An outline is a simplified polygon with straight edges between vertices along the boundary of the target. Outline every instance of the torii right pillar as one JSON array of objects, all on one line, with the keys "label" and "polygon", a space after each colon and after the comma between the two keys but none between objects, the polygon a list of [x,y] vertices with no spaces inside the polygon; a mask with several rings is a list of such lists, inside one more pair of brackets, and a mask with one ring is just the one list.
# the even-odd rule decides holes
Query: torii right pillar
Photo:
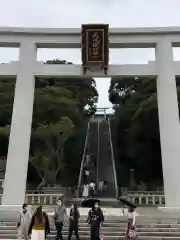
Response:
[{"label": "torii right pillar", "polygon": [[179,188],[180,180],[180,127],[179,114],[177,94],[176,83],[175,75],[173,65],[173,52],[172,43],[167,39],[165,38],[156,43],[156,61],[158,73],[157,82],[157,97],[158,101],[159,121],[160,134],[161,146],[162,164],[164,183],[165,198],[166,208],[171,209],[175,209],[180,208],[180,186]]}]

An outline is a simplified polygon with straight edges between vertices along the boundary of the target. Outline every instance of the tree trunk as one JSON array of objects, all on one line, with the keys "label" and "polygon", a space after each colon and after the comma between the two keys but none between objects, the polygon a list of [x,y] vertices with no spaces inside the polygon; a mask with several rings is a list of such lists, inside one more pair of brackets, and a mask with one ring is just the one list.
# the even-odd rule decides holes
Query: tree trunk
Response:
[{"label": "tree trunk", "polygon": [[46,186],[47,183],[46,182],[45,173],[44,175],[41,182],[37,187],[38,192],[39,191],[42,190],[43,187]]}]

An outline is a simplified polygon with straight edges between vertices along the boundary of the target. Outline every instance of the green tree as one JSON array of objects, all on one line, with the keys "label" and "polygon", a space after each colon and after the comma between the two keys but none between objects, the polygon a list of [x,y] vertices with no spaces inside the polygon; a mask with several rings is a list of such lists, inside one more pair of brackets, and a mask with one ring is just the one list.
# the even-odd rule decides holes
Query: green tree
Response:
[{"label": "green tree", "polygon": [[[161,160],[160,139],[159,130],[158,113],[156,87],[156,79],[143,79],[139,78],[121,79],[116,78],[111,80],[109,92],[109,99],[114,104],[115,110],[115,115],[113,120],[113,139],[115,148],[115,152],[118,169],[119,183],[121,185],[128,186],[130,168],[135,169],[136,183],[143,181],[151,188],[158,185],[162,185],[162,167]],[[178,101],[180,98],[180,91],[178,86]],[[177,84],[179,87],[179,79],[177,79]]]},{"label": "green tree", "polygon": [[[30,162],[39,172],[42,179],[48,182],[58,181],[59,175],[63,175],[66,170],[66,174],[73,170],[67,166],[67,158],[68,160],[68,164],[75,166],[77,175],[78,173],[78,167],[80,167],[81,154],[77,154],[76,150],[77,146],[81,146],[79,151],[83,153],[83,143],[79,144],[77,138],[83,139],[86,133],[86,127],[81,127],[86,125],[89,118],[95,113],[98,96],[94,79],[90,78],[76,77],[67,77],[63,78],[37,79],[36,80],[32,128],[30,152]],[[0,82],[0,140],[4,145],[1,155],[6,157],[8,146],[7,148],[9,133],[4,130],[11,124],[11,118],[12,112],[15,82],[8,79]],[[45,62],[45,64],[72,64],[72,63],[56,59]],[[76,152],[76,160],[73,156],[72,152]],[[64,146],[66,146],[66,150],[64,152]],[[74,164],[75,160],[78,164]],[[76,175],[73,179],[77,179]]]},{"label": "green tree", "polygon": [[63,147],[68,138],[70,137],[73,131],[74,126],[71,120],[67,117],[62,117],[60,121],[56,123],[55,124],[51,123],[48,125],[42,125],[32,132],[33,138],[37,139],[36,140],[35,143],[39,140],[41,143],[41,145],[39,144],[32,147],[31,156],[31,161],[35,167],[41,170],[42,174],[43,178],[42,178],[44,182],[49,182],[54,183],[56,182],[56,178],[59,172],[62,170],[63,166],[64,155],[63,152]]}]

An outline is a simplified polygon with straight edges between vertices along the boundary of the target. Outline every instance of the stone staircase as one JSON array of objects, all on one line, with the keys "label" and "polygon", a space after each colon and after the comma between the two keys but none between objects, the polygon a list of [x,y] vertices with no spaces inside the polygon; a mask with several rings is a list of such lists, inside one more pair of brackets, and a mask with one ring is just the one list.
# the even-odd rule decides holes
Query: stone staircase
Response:
[{"label": "stone staircase", "polygon": [[[165,219],[159,218],[149,218],[142,216],[137,216],[137,229],[138,239],[147,240],[171,240],[180,239],[180,220],[177,218],[163,218]],[[119,239],[117,240],[124,239],[127,223],[127,219],[123,217],[111,217],[113,216],[107,218],[101,230],[103,234],[104,239],[114,240]],[[0,239],[13,239],[17,238],[17,234],[16,223],[8,221],[10,222],[0,222]],[[85,217],[82,217],[80,221],[79,231],[80,239],[89,239],[89,226],[85,221]],[[56,234],[53,222],[50,216],[51,232],[47,239],[55,239],[55,234]],[[68,227],[65,223],[64,230],[64,236],[67,240],[68,231]]]},{"label": "stone staircase", "polygon": [[101,197],[116,198],[115,179],[113,169],[112,155],[111,150],[112,152],[110,141],[109,128],[109,124],[107,121],[103,120],[99,121],[99,142],[98,147],[99,145],[98,167],[97,165],[98,171],[98,181],[101,180],[102,180],[105,182],[107,182],[107,191],[98,194],[100,198]]},{"label": "stone staircase", "polygon": [[[81,191],[80,192],[80,196],[82,196],[82,192],[81,185],[82,187],[85,183],[89,183],[91,179],[92,180],[95,182],[97,181],[97,161],[98,151],[97,147],[98,143],[98,129],[97,122],[92,119],[89,123],[89,127],[87,131],[87,140],[85,148],[86,149],[86,153],[90,154],[90,161],[87,165],[85,160],[83,164],[82,172],[80,172],[81,179],[80,181],[80,185],[79,187]],[[84,179],[84,174],[86,169],[88,169],[90,172],[90,176],[85,178]],[[85,157],[86,159],[86,156]]]}]

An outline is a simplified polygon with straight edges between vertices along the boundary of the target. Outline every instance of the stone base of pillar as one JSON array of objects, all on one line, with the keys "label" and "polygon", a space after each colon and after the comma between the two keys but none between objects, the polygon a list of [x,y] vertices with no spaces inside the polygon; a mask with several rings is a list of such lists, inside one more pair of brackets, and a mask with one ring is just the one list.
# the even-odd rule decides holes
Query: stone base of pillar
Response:
[{"label": "stone base of pillar", "polygon": [[180,207],[158,207],[158,211],[160,211],[160,212],[169,214],[180,215]]},{"label": "stone base of pillar", "polygon": [[18,222],[19,220],[20,215],[20,211],[22,208],[22,206],[18,205],[20,206],[16,205],[0,205],[0,221],[13,221]]},{"label": "stone base of pillar", "polygon": [[[15,222],[19,223],[18,222],[20,218],[20,210],[22,209],[22,205],[0,205],[0,221],[8,221]],[[30,211],[32,210],[32,206],[28,206]]]}]

